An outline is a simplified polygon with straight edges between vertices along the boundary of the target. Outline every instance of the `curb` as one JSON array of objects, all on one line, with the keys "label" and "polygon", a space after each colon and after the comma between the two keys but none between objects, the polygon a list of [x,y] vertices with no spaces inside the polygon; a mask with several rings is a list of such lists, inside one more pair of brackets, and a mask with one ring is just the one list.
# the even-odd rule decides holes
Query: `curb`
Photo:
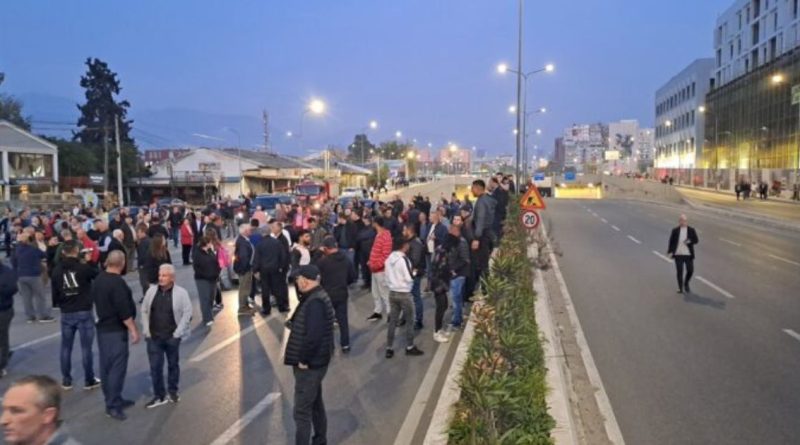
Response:
[{"label": "curb", "polygon": [[[540,270],[536,270],[533,287],[537,295],[534,303],[535,307],[536,321],[544,340],[542,345],[545,359],[547,392],[546,401],[549,413],[557,424],[550,433],[556,445],[579,445],[576,428],[570,407],[566,365],[566,354],[561,346],[561,342],[552,320],[550,298]],[[529,250],[529,255],[537,248],[533,244]]]},{"label": "curb", "polygon": [[[431,418],[431,423],[426,433],[423,443],[425,445],[447,445],[449,439],[448,432],[453,413],[452,408],[460,398],[460,389],[459,380],[474,333],[474,317],[470,316],[468,320],[460,340],[451,366],[447,373],[442,390]],[[483,302],[477,301],[472,306],[471,312],[476,308],[482,306]]]}]

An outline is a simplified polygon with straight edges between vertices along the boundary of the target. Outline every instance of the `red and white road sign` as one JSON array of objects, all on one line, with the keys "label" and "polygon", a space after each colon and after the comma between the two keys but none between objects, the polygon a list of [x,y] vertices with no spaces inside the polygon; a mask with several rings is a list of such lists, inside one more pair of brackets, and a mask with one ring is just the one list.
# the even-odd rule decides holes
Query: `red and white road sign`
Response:
[{"label": "red and white road sign", "polygon": [[539,214],[535,211],[531,210],[528,210],[521,213],[521,221],[525,228],[530,230],[535,229],[539,226],[540,222]]}]

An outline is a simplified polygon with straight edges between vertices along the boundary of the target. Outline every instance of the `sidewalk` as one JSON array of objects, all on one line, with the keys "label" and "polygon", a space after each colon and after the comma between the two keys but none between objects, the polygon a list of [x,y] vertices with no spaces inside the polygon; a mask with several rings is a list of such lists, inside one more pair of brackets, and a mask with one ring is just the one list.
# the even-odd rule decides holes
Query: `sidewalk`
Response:
[{"label": "sidewalk", "polygon": [[[690,187],[686,185],[676,185],[673,186],[677,188],[707,192],[718,194],[726,196],[735,197],[735,192],[731,190],[717,190],[712,188],[698,187]],[[768,201],[773,201],[787,204],[800,205],[800,201],[791,200],[792,190],[782,191],[782,196],[780,197],[769,196]],[[756,193],[752,191],[750,200],[759,201]]]},{"label": "sidewalk", "polygon": [[779,199],[771,198],[767,200],[752,199],[736,201],[735,194],[710,190],[698,189],[681,186],[675,186],[677,191],[687,200],[693,203],[738,213],[750,214],[757,217],[783,221],[793,223],[800,223],[800,205],[787,199]]}]

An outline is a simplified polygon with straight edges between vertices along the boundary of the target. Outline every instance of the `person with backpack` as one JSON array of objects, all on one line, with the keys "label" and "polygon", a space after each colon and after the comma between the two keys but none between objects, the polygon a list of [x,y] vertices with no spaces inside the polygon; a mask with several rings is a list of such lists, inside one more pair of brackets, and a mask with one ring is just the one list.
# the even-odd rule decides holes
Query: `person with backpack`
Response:
[{"label": "person with backpack", "polygon": [[51,287],[54,305],[61,309],[61,328],[62,338],[60,358],[62,377],[62,389],[67,390],[72,389],[71,357],[76,332],[80,333],[80,339],[85,382],[84,389],[89,390],[94,389],[100,386],[100,381],[95,377],[93,365],[93,356],[92,347],[95,335],[93,304],[91,293],[91,283],[98,274],[98,270],[79,259],[80,245],[71,241],[61,249],[63,258],[53,272]]}]

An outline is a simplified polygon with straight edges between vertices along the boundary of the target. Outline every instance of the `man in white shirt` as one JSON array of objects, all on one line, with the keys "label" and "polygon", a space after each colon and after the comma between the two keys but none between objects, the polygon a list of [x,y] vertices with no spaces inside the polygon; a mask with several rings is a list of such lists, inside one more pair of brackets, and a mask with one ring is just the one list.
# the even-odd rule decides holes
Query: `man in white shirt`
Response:
[{"label": "man in white shirt", "polygon": [[414,282],[411,263],[406,254],[409,248],[409,241],[398,237],[398,239],[393,240],[393,251],[385,261],[385,278],[389,293],[390,316],[388,325],[386,358],[392,358],[394,354],[393,344],[397,322],[400,318],[401,312],[405,314],[408,320],[405,324],[406,344],[406,356],[419,356],[424,353],[414,345],[414,327],[412,322],[414,311],[413,298],[411,292]]},{"label": "man in white shirt", "polygon": [[[672,230],[669,240],[668,255],[673,258],[676,266],[678,285],[679,286],[678,293],[690,293],[690,283],[694,270],[693,262],[695,257],[694,247],[699,241],[696,231],[693,227],[689,226],[687,216],[682,214],[679,220],[679,226]],[[687,274],[684,277],[684,268]]]}]

